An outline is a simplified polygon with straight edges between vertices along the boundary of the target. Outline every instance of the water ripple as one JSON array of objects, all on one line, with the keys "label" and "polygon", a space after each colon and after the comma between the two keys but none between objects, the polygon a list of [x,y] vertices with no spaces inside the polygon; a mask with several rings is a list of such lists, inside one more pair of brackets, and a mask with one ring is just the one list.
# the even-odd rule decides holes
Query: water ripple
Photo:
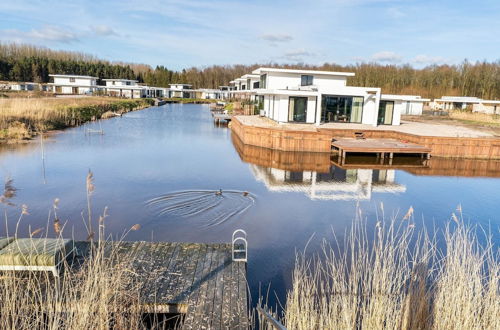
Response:
[{"label": "water ripple", "polygon": [[168,216],[180,217],[184,218],[195,217],[203,222],[205,227],[209,227],[219,225],[227,221],[233,217],[240,215],[255,204],[255,196],[249,192],[234,190],[188,190],[182,191],[174,192],[159,196],[150,200],[146,201],[146,206],[153,208],[158,217]]}]

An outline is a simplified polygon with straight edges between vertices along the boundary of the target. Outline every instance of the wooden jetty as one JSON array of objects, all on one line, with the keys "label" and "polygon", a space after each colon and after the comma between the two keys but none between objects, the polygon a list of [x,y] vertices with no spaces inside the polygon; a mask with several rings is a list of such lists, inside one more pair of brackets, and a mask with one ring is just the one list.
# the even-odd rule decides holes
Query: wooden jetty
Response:
[{"label": "wooden jetty", "polygon": [[[140,307],[144,313],[157,313],[178,314],[183,318],[182,329],[248,329],[250,324],[249,320],[246,272],[246,262],[233,259],[232,245],[228,243],[215,244],[151,242],[120,242],[111,244],[107,250],[119,251],[118,259],[130,260],[131,273],[136,275],[141,286]],[[86,241],[74,243],[81,254],[85,255],[85,251],[89,251],[90,243]]]},{"label": "wooden jetty", "polygon": [[222,114],[213,114],[214,122],[218,124],[222,123],[223,122],[227,122],[231,121],[232,117],[232,115],[227,115],[229,114],[220,113]]},{"label": "wooden jetty", "polygon": [[333,151],[337,151],[342,159],[345,159],[348,153],[367,154],[371,154],[375,153],[379,158],[384,159],[387,155],[389,159],[393,159],[395,154],[419,154],[423,158],[430,159],[431,148],[426,147],[413,143],[409,143],[394,139],[376,139],[342,138],[340,139],[333,139],[331,145]]}]

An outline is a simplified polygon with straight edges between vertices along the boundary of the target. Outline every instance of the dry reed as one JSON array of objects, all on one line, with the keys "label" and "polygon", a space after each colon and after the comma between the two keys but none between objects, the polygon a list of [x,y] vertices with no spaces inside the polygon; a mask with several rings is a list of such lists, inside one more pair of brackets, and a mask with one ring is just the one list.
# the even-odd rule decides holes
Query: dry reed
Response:
[{"label": "dry reed", "polygon": [[[491,237],[482,235],[478,229],[463,224],[462,220],[454,216],[454,221],[447,226],[443,236],[430,237],[425,230],[417,232],[410,216],[400,221],[376,222],[373,236],[369,232],[370,227],[357,219],[343,243],[333,247],[325,245],[321,256],[306,258],[304,252],[297,255],[292,287],[288,294],[283,320],[288,329],[500,329],[500,294],[499,289],[500,263],[498,249],[492,243]],[[444,242],[444,249],[437,249],[437,243],[441,238]],[[478,243],[482,238],[487,243]]]},{"label": "dry reed", "polygon": [[449,111],[449,118],[465,121],[484,124],[493,125],[500,125],[500,115],[482,113],[467,111]]}]

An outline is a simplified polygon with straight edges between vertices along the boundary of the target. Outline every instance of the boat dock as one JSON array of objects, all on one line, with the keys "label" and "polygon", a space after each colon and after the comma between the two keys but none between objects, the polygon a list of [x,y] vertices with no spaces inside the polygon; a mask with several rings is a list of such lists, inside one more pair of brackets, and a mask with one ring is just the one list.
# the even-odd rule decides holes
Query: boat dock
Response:
[{"label": "boat dock", "polygon": [[[107,250],[119,251],[118,259],[129,260],[131,265],[130,273],[135,274],[136,278],[141,285],[140,307],[143,313],[165,313],[171,315],[178,315],[182,323],[181,329],[249,329],[248,300],[246,274],[246,251],[244,261],[233,258],[233,246],[228,243],[215,244],[151,242],[120,242],[106,244],[113,244]],[[91,242],[75,242],[77,248],[81,255],[85,255],[89,250]]]},{"label": "boat dock", "polygon": [[214,122],[218,124],[222,123],[223,122],[227,122],[231,121],[232,117],[232,115],[224,114],[225,113],[222,113],[218,114],[213,114]]},{"label": "boat dock", "polygon": [[364,138],[341,138],[339,139],[333,139],[331,145],[333,152],[338,152],[339,158],[346,159],[347,153],[366,154],[376,154],[383,162],[386,157],[391,161],[394,157],[394,155],[401,154],[415,154],[420,155],[422,159],[430,159],[431,148],[426,147],[413,143],[406,142],[394,139],[376,139],[372,138],[368,139]]}]

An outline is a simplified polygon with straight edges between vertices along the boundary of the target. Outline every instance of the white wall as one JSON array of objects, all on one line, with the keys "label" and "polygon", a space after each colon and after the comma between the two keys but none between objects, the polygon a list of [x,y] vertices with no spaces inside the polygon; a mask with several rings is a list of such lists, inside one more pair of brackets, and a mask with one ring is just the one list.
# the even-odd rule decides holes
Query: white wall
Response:
[{"label": "white wall", "polygon": [[87,78],[76,78],[75,76],[75,80],[74,82],[70,82],[70,77],[54,77],[54,84],[58,85],[65,85],[86,86],[94,86],[96,85],[96,81],[95,79]]},{"label": "white wall", "polygon": [[473,112],[479,112],[489,114],[500,114],[500,104],[474,104],[473,107]]},{"label": "white wall", "polygon": [[[288,89],[296,89],[301,86],[301,74],[296,74],[276,72],[267,73],[267,78],[266,89]],[[338,76],[313,75],[313,86],[317,86],[320,90],[333,88],[346,86],[346,81],[347,77]]]}]

